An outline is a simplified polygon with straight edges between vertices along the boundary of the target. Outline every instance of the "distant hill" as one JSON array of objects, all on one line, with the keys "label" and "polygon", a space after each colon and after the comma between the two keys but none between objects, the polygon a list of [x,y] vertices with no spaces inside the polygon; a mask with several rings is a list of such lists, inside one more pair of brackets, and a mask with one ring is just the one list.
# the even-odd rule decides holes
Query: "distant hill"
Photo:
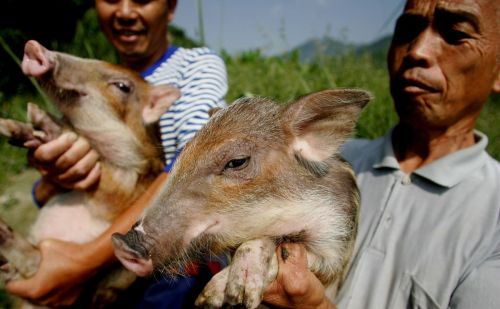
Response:
[{"label": "distant hill", "polygon": [[309,61],[313,59],[319,55],[328,55],[335,56],[342,55],[350,51],[352,51],[357,47],[353,44],[345,43],[341,41],[328,37],[321,38],[317,38],[311,39],[307,41],[293,49],[293,51],[299,51],[301,61]]},{"label": "distant hill", "polygon": [[370,43],[358,46],[356,50],[356,54],[362,54],[367,53],[371,54],[374,59],[378,61],[381,61],[385,63],[386,59],[387,53],[389,49],[392,38],[392,35],[387,35],[376,40]]},{"label": "distant hill", "polygon": [[392,37],[391,35],[387,35],[367,44],[360,44],[346,43],[329,37],[317,38],[309,40],[293,49],[292,52],[299,52],[301,61],[309,62],[319,55],[334,56],[338,56],[343,55],[349,52],[352,52],[356,54],[361,54],[368,53],[378,60],[385,61],[385,57],[389,47]]}]

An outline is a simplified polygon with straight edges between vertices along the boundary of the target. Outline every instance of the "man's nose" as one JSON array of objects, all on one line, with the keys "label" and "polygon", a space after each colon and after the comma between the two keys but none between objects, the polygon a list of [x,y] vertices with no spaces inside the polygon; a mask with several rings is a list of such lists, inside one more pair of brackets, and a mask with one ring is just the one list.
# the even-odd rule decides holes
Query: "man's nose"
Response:
[{"label": "man's nose", "polygon": [[428,28],[423,31],[409,43],[407,56],[407,60],[415,64],[426,67],[429,67],[433,65],[440,50],[439,41],[439,36],[432,28]]},{"label": "man's nose", "polygon": [[120,0],[117,5],[118,7],[116,13],[117,18],[122,21],[127,21],[136,19],[138,17],[137,6],[132,0]]}]

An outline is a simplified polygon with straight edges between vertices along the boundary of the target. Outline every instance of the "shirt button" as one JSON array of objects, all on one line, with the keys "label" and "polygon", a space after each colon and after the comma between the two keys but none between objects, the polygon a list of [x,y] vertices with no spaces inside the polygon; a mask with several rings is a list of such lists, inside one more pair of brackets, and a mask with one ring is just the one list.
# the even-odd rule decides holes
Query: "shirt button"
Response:
[{"label": "shirt button", "polygon": [[411,183],[411,176],[410,174],[406,174],[402,177],[401,182],[401,184],[406,185],[412,184]]},{"label": "shirt button", "polygon": [[388,215],[385,220],[385,223],[388,228],[391,224],[392,220],[392,216],[390,215]]}]

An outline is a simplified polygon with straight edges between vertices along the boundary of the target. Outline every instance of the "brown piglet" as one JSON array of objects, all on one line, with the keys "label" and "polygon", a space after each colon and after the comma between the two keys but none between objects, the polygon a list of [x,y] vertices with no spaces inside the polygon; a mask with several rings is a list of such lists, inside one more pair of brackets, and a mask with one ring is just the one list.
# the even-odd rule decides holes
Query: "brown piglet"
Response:
[{"label": "brown piglet", "polygon": [[[86,138],[94,149],[99,153],[101,173],[99,184],[93,189],[85,192],[73,191],[57,195],[48,201],[41,209],[37,219],[32,228],[30,238],[35,245],[45,239],[52,238],[81,243],[87,242],[95,238],[108,228],[111,222],[140,196],[164,168],[162,149],[159,141],[157,123],[160,117],[180,95],[179,90],[167,85],[150,85],[136,73],[123,67],[92,59],[85,59],[62,53],[48,50],[36,41],[26,42],[22,70],[28,76],[35,77],[61,113],[62,118],[57,119],[31,104],[27,108],[32,125],[4,119],[0,120],[0,132],[7,136],[15,144],[27,147],[33,147],[53,139],[62,132],[70,131]],[[8,259],[11,248],[1,253]],[[25,263],[18,261],[10,261],[14,263]]]},{"label": "brown piglet", "polygon": [[155,269],[168,274],[177,274],[190,260],[226,252],[232,253],[232,262],[211,280],[195,302],[199,306],[214,308],[229,304],[255,308],[260,304],[264,290],[277,274],[276,246],[283,242],[303,243],[307,249],[309,267],[325,285],[334,287],[341,281],[351,254],[357,229],[359,195],[354,174],[349,165],[339,156],[339,148],[353,132],[358,116],[371,97],[366,91],[355,89],[337,89],[312,93],[284,106],[264,98],[251,98],[239,99],[227,108],[214,111],[209,122],[184,149],[162,190],[137,223],[126,235],[114,234],[113,239],[116,255],[126,267],[140,275],[147,275]]}]

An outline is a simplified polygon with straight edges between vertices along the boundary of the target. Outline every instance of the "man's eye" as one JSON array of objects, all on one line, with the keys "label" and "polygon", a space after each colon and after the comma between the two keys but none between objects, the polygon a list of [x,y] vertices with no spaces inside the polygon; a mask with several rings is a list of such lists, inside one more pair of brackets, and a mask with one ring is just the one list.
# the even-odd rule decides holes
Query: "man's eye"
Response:
[{"label": "man's eye", "polygon": [[250,157],[246,157],[246,158],[235,159],[231,160],[226,164],[224,169],[240,169],[244,168],[248,164]]},{"label": "man's eye", "polygon": [[127,83],[123,82],[114,82],[113,85],[118,88],[122,92],[127,94],[131,92],[131,88]]},{"label": "man's eye", "polygon": [[464,40],[465,39],[467,39],[471,37],[468,33],[462,31],[450,29],[443,31],[443,37],[446,41],[447,42],[451,44],[458,44]]}]

